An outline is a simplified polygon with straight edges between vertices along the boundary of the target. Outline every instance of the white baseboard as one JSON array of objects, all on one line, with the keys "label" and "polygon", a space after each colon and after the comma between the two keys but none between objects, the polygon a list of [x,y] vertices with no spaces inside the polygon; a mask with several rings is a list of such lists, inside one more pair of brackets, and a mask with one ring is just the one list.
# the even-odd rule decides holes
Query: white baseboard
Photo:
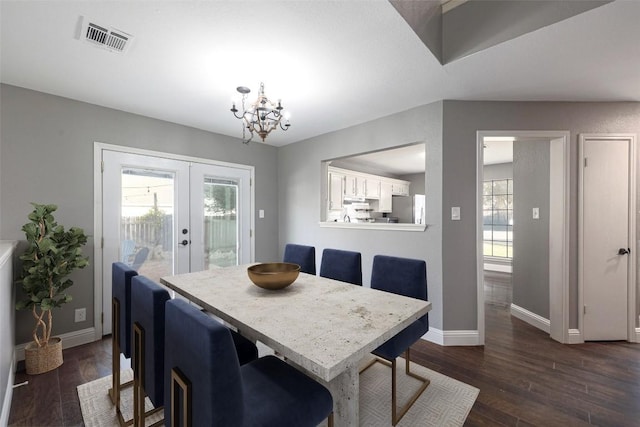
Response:
[{"label": "white baseboard", "polygon": [[527,310],[514,304],[511,304],[510,309],[511,315],[549,334],[550,334],[550,320],[543,317]]},{"label": "white baseboard", "polygon": [[443,346],[475,346],[479,345],[479,334],[477,330],[468,330],[444,331],[430,327],[428,332],[421,338]]},{"label": "white baseboard", "polygon": [[581,333],[580,330],[576,329],[569,329],[568,332],[568,340],[567,344],[580,344],[584,343],[584,341]]},{"label": "white baseboard", "polygon": [[[62,348],[65,349],[87,344],[95,341],[95,329],[92,327],[56,336],[62,338]],[[15,356],[17,361],[21,361],[25,359],[24,353],[24,349],[28,343],[24,343],[16,346],[15,351]]]},{"label": "white baseboard", "polygon": [[6,390],[2,407],[0,414],[0,426],[7,426],[9,418],[12,400],[13,387],[15,376],[14,378],[15,368],[15,353],[10,365],[9,370],[8,380],[6,386]]},{"label": "white baseboard", "polygon": [[443,346],[444,344],[444,337],[442,331],[438,329],[431,327],[429,327],[429,331],[421,338],[423,339],[430,342]]}]

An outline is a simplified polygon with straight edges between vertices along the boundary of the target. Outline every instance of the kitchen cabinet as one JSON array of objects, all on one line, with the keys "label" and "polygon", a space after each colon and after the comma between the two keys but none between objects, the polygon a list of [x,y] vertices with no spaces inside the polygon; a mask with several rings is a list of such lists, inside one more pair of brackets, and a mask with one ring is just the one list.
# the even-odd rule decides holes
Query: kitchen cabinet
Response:
[{"label": "kitchen cabinet", "polygon": [[345,175],[333,172],[329,172],[329,191],[328,206],[329,210],[341,210],[343,207],[344,189],[345,179]]},{"label": "kitchen cabinet", "polygon": [[365,185],[365,198],[370,199],[379,199],[381,192],[381,182],[379,179],[371,178],[366,178]]},{"label": "kitchen cabinet", "polygon": [[[349,202],[360,201],[370,202],[376,212],[388,213],[392,212],[392,196],[408,196],[409,192],[410,182],[402,180],[333,167],[328,168],[328,204],[327,211],[333,212],[332,217],[340,210],[349,205]],[[346,199],[347,205],[343,204]]]},{"label": "kitchen cabinet", "polygon": [[392,195],[401,196],[408,196],[409,194],[409,183],[395,182],[393,183],[392,184]]},{"label": "kitchen cabinet", "polygon": [[378,205],[378,212],[387,213],[392,212],[392,184],[389,182],[381,181],[380,186],[380,195]]},{"label": "kitchen cabinet", "polygon": [[366,179],[361,176],[349,174],[345,174],[344,191],[344,197],[349,198],[365,198]]}]

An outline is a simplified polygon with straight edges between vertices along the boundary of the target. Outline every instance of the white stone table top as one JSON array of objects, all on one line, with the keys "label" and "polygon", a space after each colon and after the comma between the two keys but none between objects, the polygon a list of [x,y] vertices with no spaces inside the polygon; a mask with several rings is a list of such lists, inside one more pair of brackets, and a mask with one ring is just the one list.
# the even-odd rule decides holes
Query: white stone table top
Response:
[{"label": "white stone table top", "polygon": [[328,382],[347,369],[357,364],[360,359],[430,310],[430,302],[345,283],[317,276],[301,273],[295,282],[285,289],[273,291],[257,287],[249,280],[246,270],[248,265],[238,266],[172,276],[161,278],[161,283],[236,327],[244,335],[261,341],[309,372]]}]

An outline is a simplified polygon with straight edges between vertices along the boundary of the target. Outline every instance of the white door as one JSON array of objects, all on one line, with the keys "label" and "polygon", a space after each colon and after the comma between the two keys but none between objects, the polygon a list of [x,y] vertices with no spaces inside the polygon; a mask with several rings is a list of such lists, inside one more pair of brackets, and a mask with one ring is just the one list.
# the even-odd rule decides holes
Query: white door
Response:
[{"label": "white door", "polygon": [[196,163],[192,163],[190,176],[191,208],[191,264],[190,271],[198,271],[247,263],[251,261],[251,233],[250,229],[251,181],[250,171],[245,169]]},{"label": "white door", "polygon": [[251,171],[247,168],[221,166],[108,150],[102,151],[103,170],[102,179],[102,204],[103,242],[102,259],[103,335],[111,333],[111,264],[116,261],[124,262],[142,274],[157,282],[164,276],[251,262]]},{"label": "white door", "polygon": [[581,229],[581,272],[583,296],[583,335],[585,340],[627,340],[628,304],[628,285],[631,256],[628,251],[635,246],[630,239],[630,162],[631,142],[627,140],[605,139],[590,139],[581,140],[582,163],[581,168],[582,173]]}]

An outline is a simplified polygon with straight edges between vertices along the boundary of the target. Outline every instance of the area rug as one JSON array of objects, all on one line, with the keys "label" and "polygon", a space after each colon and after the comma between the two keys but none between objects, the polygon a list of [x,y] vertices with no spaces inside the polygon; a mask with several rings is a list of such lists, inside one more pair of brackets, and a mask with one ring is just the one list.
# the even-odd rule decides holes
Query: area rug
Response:
[{"label": "area rug", "polygon": [[[430,379],[431,383],[402,419],[398,426],[462,426],[480,390],[471,386],[418,365],[412,363],[411,371]],[[391,375],[390,368],[380,363],[376,363],[360,375],[360,425],[369,427],[376,426],[391,426]],[[100,426],[118,426],[114,408],[106,392],[111,386],[111,375],[77,387],[84,422],[87,427]],[[401,405],[420,386],[418,381],[404,374],[404,360],[398,358],[398,400]],[[132,397],[132,387],[127,387],[122,395],[122,406],[125,419],[131,418],[133,412]],[[147,426],[162,418],[162,410],[147,419]],[[121,377],[123,382],[132,379],[132,371],[127,369],[122,371]],[[147,410],[152,408],[151,403],[147,398]]]}]

